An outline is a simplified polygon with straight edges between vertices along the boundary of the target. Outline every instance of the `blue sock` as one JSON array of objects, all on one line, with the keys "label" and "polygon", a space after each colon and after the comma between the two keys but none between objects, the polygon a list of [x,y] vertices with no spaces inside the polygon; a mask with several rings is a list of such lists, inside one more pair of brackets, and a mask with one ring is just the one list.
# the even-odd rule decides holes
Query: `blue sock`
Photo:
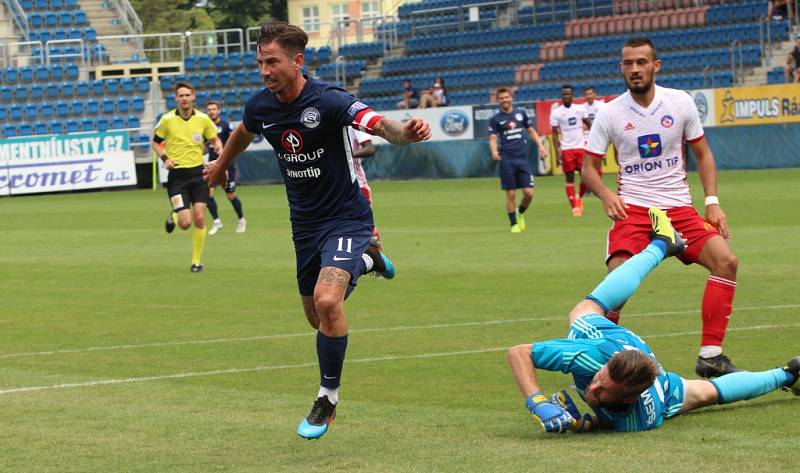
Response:
[{"label": "blue sock", "polygon": [[593,290],[587,298],[596,302],[606,311],[618,307],[632,296],[646,276],[664,259],[666,247],[665,243],[655,239],[641,252],[626,261],[606,276],[602,282]]},{"label": "blue sock", "polygon": [[716,387],[718,394],[718,404],[726,404],[757,397],[766,394],[786,385],[790,385],[794,381],[794,377],[789,373],[781,368],[776,368],[771,370],[760,372],[738,372],[725,375],[710,381]]},{"label": "blue sock", "polygon": [[218,211],[217,203],[213,197],[210,197],[207,205],[210,213],[213,219],[215,220],[219,218]]},{"label": "blue sock", "polygon": [[516,224],[517,224],[516,213],[516,211],[512,212],[510,212],[508,213],[508,217],[512,226]]},{"label": "blue sock", "polygon": [[243,218],[243,210],[241,202],[238,197],[235,197],[234,199],[230,201],[239,219]]},{"label": "blue sock", "polygon": [[326,388],[335,389],[339,387],[341,383],[340,379],[342,371],[348,339],[347,335],[339,337],[329,337],[318,331],[316,343],[320,372],[320,385]]}]

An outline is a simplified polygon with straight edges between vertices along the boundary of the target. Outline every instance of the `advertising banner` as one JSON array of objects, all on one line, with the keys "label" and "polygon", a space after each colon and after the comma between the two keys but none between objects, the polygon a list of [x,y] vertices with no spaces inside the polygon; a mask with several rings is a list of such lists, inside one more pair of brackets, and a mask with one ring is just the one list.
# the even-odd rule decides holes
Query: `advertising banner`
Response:
[{"label": "advertising banner", "polygon": [[[431,141],[470,140],[474,138],[474,130],[471,106],[456,106],[454,107],[444,107],[406,110],[398,110],[379,112],[385,117],[400,121],[404,123],[412,117],[421,117],[430,123],[432,134]],[[373,140],[374,144],[386,144],[386,141],[376,136]]]},{"label": "advertising banner", "polygon": [[757,125],[800,122],[800,89],[794,84],[764,85],[763,86],[715,89],[715,110],[717,126]]},{"label": "advertising banner", "polygon": [[14,138],[0,140],[0,195],[12,195],[136,185],[136,173],[133,153],[129,148],[127,132],[106,132]]},{"label": "advertising banner", "polygon": [[705,128],[717,126],[716,117],[716,109],[714,89],[701,89],[688,91],[692,97],[697,108],[702,126]]},{"label": "advertising banner", "polygon": [[[473,107],[474,139],[488,139],[488,129],[491,118],[498,113],[500,109],[499,104],[495,103]],[[536,115],[535,102],[515,102],[514,107],[524,109],[535,129],[536,127]]]}]

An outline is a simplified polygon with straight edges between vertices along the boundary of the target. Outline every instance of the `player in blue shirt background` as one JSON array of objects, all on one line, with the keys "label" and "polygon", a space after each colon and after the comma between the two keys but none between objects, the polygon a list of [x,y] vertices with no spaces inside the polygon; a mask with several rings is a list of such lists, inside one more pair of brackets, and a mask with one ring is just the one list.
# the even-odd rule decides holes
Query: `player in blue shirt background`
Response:
[{"label": "player in blue shirt background", "polygon": [[[495,92],[501,110],[491,118],[489,125],[489,145],[492,159],[500,162],[499,168],[501,187],[506,192],[506,208],[511,226],[511,233],[519,233],[526,229],[526,223],[523,215],[533,198],[534,178],[530,163],[526,135],[527,133],[538,147],[540,158],[546,156],[547,153],[536,130],[533,125],[532,120],[523,109],[514,107],[511,91],[507,88],[500,88]],[[518,207],[516,203],[516,189],[523,189],[523,196]]]},{"label": "player in blue shirt background", "polygon": [[[629,298],[648,274],[664,259],[683,251],[684,244],[663,210],[651,208],[649,212],[653,229],[653,239],[647,247],[608,275],[569,315],[570,329],[568,338],[518,345],[509,350],[508,358],[515,380],[526,401],[526,406],[547,432],[562,433],[568,430],[583,432],[599,427],[623,431],[643,431],[658,427],[666,419],[697,408],[717,404],[726,404],[759,396],[781,388],[800,396],[800,356],[793,357],[784,367],[761,372],[736,372],[711,380],[688,380],[663,369],[646,343],[632,332],[606,319],[603,315]],[[536,376],[536,369],[571,373],[579,396],[594,410],[594,415],[580,413],[564,389],[550,398],[543,395]]]},{"label": "player in blue shirt background", "polygon": [[[224,188],[226,195],[237,215],[238,219],[236,233],[245,233],[247,222],[245,218],[241,201],[236,194],[237,173],[235,165],[231,164],[227,169],[227,174]],[[206,104],[206,111],[208,116],[214,123],[217,129],[218,136],[224,145],[232,132],[229,122],[221,118],[220,103],[215,101],[208,101]],[[219,217],[217,204],[214,198],[214,189],[211,187],[208,207],[213,219],[212,227],[208,234],[213,236],[223,228],[222,220]],[[214,149],[210,147],[208,149],[208,161],[212,161],[217,160],[218,156]]]},{"label": "player in blue shirt background", "polygon": [[369,246],[373,224],[372,210],[358,187],[347,130],[350,126],[379,136],[394,144],[405,144],[430,139],[430,124],[419,118],[412,118],[403,124],[383,117],[343,89],[302,75],[304,52],[308,37],[301,28],[281,22],[263,23],[259,33],[256,59],[266,88],[250,99],[245,106],[242,123],[234,130],[218,160],[209,164],[205,173],[210,187],[224,180],[224,171],[258,134],[263,135],[274,148],[287,193],[296,257],[298,286],[305,314],[311,326],[318,330],[316,346],[320,369],[320,388],[310,414],[298,425],[297,434],[305,438],[318,438],[325,434],[335,417],[342,369],[348,340],[344,301],[354,288],[359,275],[373,271],[388,279],[394,278],[394,266],[375,246]]}]

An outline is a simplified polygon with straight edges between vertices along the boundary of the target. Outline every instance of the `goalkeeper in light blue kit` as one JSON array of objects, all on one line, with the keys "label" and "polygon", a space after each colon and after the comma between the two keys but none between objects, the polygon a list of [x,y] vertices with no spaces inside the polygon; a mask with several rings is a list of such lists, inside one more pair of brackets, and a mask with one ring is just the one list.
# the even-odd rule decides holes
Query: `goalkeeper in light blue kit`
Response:
[{"label": "goalkeeper in light blue kit", "polygon": [[[623,431],[643,431],[659,427],[665,419],[701,407],[750,399],[781,388],[800,396],[800,356],[793,357],[784,367],[761,372],[740,372],[728,374],[712,380],[688,380],[663,369],[646,343],[631,331],[615,324],[604,317],[605,312],[621,305],[634,293],[646,276],[666,258],[682,252],[685,245],[664,212],[658,209],[649,210],[654,235],[650,245],[612,272],[580,303],[569,314],[570,331],[567,338],[514,346],[509,350],[508,359],[517,384],[525,399],[527,407],[546,432],[561,433],[568,431],[581,432],[601,428]],[[542,394],[536,375],[536,369],[571,373],[578,392],[595,414],[581,414],[564,389],[549,398]]]}]

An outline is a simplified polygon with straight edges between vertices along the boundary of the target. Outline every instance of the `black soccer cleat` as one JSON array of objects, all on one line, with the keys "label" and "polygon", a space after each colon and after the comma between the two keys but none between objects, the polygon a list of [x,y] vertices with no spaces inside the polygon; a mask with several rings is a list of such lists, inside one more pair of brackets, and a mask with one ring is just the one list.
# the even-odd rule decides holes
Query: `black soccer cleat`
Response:
[{"label": "black soccer cleat", "polygon": [[386,279],[391,279],[395,277],[395,269],[391,260],[383,253],[378,245],[377,240],[371,240],[365,253],[370,256],[373,261],[373,266],[372,271]]},{"label": "black soccer cleat", "polygon": [[796,356],[787,362],[783,369],[789,373],[794,376],[794,381],[790,385],[781,387],[782,390],[792,393],[796,396],[800,396],[800,383],[798,382],[800,379],[800,356]]},{"label": "black soccer cleat", "polygon": [[190,270],[192,273],[196,273],[203,272],[204,270],[204,268],[202,264],[192,264],[190,268]]},{"label": "black soccer cleat", "polygon": [[172,215],[173,215],[173,212],[170,212],[165,222],[165,230],[168,234],[173,232],[175,228],[176,225]]},{"label": "black soccer cleat", "polygon": [[728,357],[723,354],[722,354],[709,358],[698,357],[695,370],[696,374],[704,378],[716,378],[731,373],[744,371],[734,366]]},{"label": "black soccer cleat", "polygon": [[685,248],[685,243],[678,232],[674,229],[669,218],[665,212],[657,208],[650,208],[648,213],[650,217],[652,230],[651,235],[651,239],[663,241],[667,246],[665,254],[665,258],[679,254],[683,252]]},{"label": "black soccer cleat", "polygon": [[297,435],[307,439],[317,439],[323,436],[327,431],[334,420],[336,415],[336,405],[330,402],[329,398],[325,395],[316,399],[308,416],[302,420],[297,429]]}]

